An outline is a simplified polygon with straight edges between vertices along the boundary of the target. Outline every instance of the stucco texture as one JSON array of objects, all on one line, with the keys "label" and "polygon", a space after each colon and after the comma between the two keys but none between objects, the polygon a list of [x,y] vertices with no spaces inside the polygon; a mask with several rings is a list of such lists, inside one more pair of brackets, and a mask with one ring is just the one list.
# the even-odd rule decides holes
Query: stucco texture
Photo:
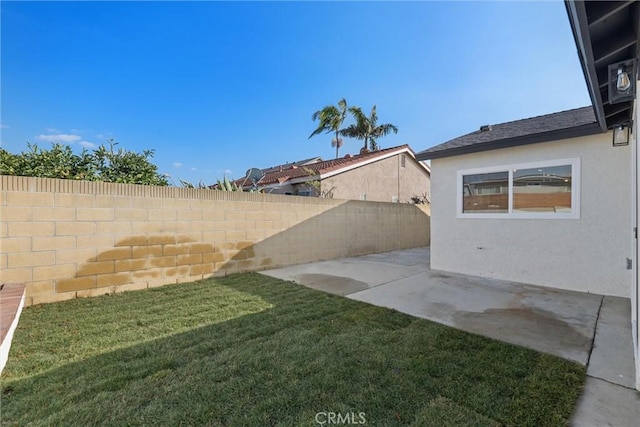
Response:
[{"label": "stucco texture", "polygon": [[[339,199],[352,199],[357,200],[362,199],[362,194],[369,201],[390,202],[395,201],[403,203],[409,202],[411,197],[430,193],[430,178],[428,172],[418,164],[411,156],[404,154],[399,154],[394,156],[356,168],[322,180],[322,191],[332,191],[333,197]],[[406,159],[402,167],[402,157]]]},{"label": "stucco texture", "polygon": [[[627,258],[632,258],[631,183],[631,146],[613,147],[611,133],[592,136],[569,139],[432,160],[432,237],[431,265],[433,269],[487,277],[578,291],[625,297],[630,297],[631,270],[627,270]],[[580,158],[580,217],[576,219],[463,218],[457,217],[457,172],[461,170],[552,160]]]}]

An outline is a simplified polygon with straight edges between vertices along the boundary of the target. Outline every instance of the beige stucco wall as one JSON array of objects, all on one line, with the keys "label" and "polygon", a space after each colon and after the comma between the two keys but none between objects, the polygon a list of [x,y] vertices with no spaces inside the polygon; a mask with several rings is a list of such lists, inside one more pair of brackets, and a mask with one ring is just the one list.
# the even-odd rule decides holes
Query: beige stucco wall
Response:
[{"label": "beige stucco wall", "polygon": [[[416,195],[430,194],[430,178],[428,173],[409,155],[403,153],[347,171],[343,173],[324,179],[322,183],[322,190],[327,191],[333,189],[333,197],[339,199],[345,199],[360,200],[362,194],[366,194],[366,200],[371,201],[391,202],[395,196],[399,202],[404,203],[410,201],[410,197]],[[401,167],[401,156],[405,156],[405,168]]]},{"label": "beige stucco wall", "polygon": [[[630,296],[631,271],[627,269],[627,257],[631,258],[631,147],[612,147],[611,133],[604,134],[432,160],[432,240],[431,265],[433,269],[482,276],[579,291],[626,297]],[[456,218],[457,171],[461,170],[531,162],[576,158],[581,160],[581,213],[579,219],[486,219]]]},{"label": "beige stucco wall", "polygon": [[423,206],[249,193],[235,193],[218,191],[5,176],[0,176],[0,283],[26,283],[27,305],[197,280],[211,276],[246,271],[254,271],[294,264],[429,245],[429,217]]}]

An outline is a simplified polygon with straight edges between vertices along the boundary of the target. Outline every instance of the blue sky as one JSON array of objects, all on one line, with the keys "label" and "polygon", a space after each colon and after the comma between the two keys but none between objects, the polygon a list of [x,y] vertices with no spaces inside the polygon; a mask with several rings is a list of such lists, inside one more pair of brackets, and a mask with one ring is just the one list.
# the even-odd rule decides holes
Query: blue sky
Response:
[{"label": "blue sky", "polygon": [[[155,149],[154,163],[177,182],[179,178],[210,183],[223,176],[241,177],[249,167],[265,167],[316,156],[335,158],[330,134],[307,138],[317,125],[310,119],[314,111],[343,98],[367,111],[376,103],[380,122],[398,125],[399,133],[378,140],[383,148],[408,143],[416,152],[477,129],[481,125],[515,120],[590,104],[563,1],[535,2],[52,2],[0,2],[1,31],[1,147],[15,153],[25,149],[27,141],[47,147],[51,141],[68,142],[78,150],[114,139],[129,150]],[[357,153],[361,142],[347,139],[339,154]]]}]

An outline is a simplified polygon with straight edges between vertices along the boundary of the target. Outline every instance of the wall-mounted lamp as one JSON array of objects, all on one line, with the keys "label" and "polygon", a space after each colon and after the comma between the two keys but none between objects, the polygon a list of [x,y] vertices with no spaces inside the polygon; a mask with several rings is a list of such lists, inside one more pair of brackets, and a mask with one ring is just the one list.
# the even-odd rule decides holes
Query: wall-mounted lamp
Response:
[{"label": "wall-mounted lamp", "polygon": [[616,88],[618,92],[623,93],[628,91],[631,85],[628,73],[622,68],[624,67],[619,67],[617,73],[617,75]]},{"label": "wall-mounted lamp", "polygon": [[612,104],[634,100],[635,95],[635,85],[636,79],[635,60],[633,59],[628,60],[612,64],[608,66],[608,85],[609,103]]},{"label": "wall-mounted lamp", "polygon": [[620,146],[627,146],[629,143],[630,131],[630,127],[627,125],[618,125],[613,130],[613,147]]}]

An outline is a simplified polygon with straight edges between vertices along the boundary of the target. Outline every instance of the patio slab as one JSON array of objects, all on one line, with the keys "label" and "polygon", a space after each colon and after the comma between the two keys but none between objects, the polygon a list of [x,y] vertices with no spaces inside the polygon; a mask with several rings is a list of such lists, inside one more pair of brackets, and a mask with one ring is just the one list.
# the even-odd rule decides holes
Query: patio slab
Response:
[{"label": "patio slab", "polygon": [[605,296],[597,326],[596,336],[587,372],[588,375],[611,383],[633,389],[635,384],[634,369],[632,334],[630,319],[631,308],[629,299]]},{"label": "patio slab", "polygon": [[263,271],[262,273],[269,276],[296,282],[312,288],[335,294],[344,296],[412,276],[424,271],[424,252],[414,250],[401,255],[407,255],[405,258],[394,252],[360,257],[338,259],[298,265],[273,270]]},{"label": "patio slab", "polygon": [[577,404],[570,422],[571,427],[594,427],[607,426],[618,427],[637,426],[640,419],[640,398],[638,392],[627,388],[616,385],[600,379],[587,376],[583,392]]}]

